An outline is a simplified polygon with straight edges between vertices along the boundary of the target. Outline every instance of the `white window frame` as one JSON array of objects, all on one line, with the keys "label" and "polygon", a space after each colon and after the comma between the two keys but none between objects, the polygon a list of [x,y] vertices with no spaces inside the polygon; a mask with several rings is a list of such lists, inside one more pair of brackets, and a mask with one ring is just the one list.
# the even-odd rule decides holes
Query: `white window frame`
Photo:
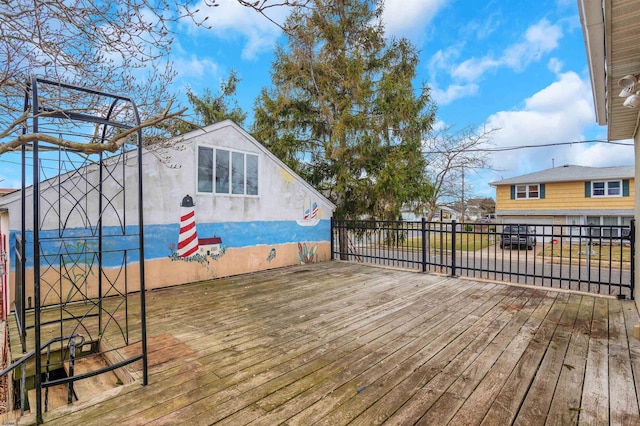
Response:
[{"label": "white window frame", "polygon": [[[590,215],[585,217],[585,224],[590,225],[598,226],[598,230],[594,236],[599,236],[599,230],[603,229],[605,235],[602,236],[605,238],[620,238],[620,231],[621,227],[629,226],[631,218],[632,220],[634,216],[606,216]],[[606,220],[616,219],[615,220],[616,223],[605,224]],[[614,228],[605,228],[609,226]],[[609,234],[613,233],[613,235]]]},{"label": "white window frame", "polygon": [[[249,152],[231,149],[226,147],[211,146],[205,145],[197,145],[195,162],[196,164],[196,194],[209,194],[217,196],[245,197],[258,198],[260,195],[260,168],[260,155],[254,152]],[[212,181],[210,186],[212,191],[200,191],[199,170],[200,169],[199,156],[200,148],[209,149],[213,149],[212,168],[211,175]],[[228,153],[228,192],[219,192],[216,184],[217,166],[218,155],[219,151],[224,151]],[[233,161],[234,155],[242,155],[242,193],[233,193],[234,187]],[[248,169],[248,157],[254,157],[256,170],[255,177],[257,181],[255,187],[257,193],[253,194],[247,193],[248,187],[247,183]]]},{"label": "white window frame", "polygon": [[[613,180],[609,181],[591,181],[591,197],[596,198],[600,198],[623,197],[623,184],[622,180]],[[596,188],[596,184],[602,184],[602,188],[598,188],[597,190],[604,192],[601,194],[596,192]],[[617,183],[617,188],[613,187],[609,187],[614,183]],[[611,193],[615,188],[618,193]]]},{"label": "white window frame", "polygon": [[[515,200],[534,199],[540,199],[540,184],[515,184]],[[524,191],[525,196],[518,196],[523,191],[519,190],[519,187],[524,187]],[[535,191],[532,191],[532,187],[538,187]],[[537,194],[535,197],[530,195],[534,192]]]}]

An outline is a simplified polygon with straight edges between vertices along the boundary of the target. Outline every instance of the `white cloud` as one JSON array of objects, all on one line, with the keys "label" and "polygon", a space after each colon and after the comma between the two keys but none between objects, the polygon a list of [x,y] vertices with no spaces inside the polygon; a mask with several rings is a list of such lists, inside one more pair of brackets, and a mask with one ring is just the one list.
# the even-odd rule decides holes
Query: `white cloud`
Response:
[{"label": "white cloud", "polygon": [[431,95],[436,104],[441,105],[446,105],[460,98],[467,96],[475,95],[479,89],[477,84],[469,84],[467,85],[452,85],[448,86],[446,90],[442,90],[436,87],[435,86],[431,88]]},{"label": "white cloud", "polygon": [[385,3],[382,19],[385,24],[385,29],[388,34],[405,36],[414,34],[417,30],[421,31],[446,4],[449,0],[387,0]]},{"label": "white cloud", "polygon": [[[459,86],[461,80],[468,83],[475,83],[479,80],[488,72],[494,71],[502,66],[517,71],[521,71],[532,62],[539,60],[546,54],[557,48],[559,39],[563,36],[562,30],[559,24],[552,25],[546,19],[542,20],[528,28],[525,33],[522,41],[506,47],[500,55],[488,54],[482,57],[472,57],[458,64],[453,63],[460,57],[460,47],[456,47],[443,51],[439,51],[430,59],[429,68],[432,81],[436,81],[437,75],[441,72],[454,78]],[[561,62],[550,62],[550,66],[555,66],[555,72],[559,72],[561,68]],[[448,88],[445,92],[449,92]]]},{"label": "white cloud", "polygon": [[548,69],[554,73],[559,74],[564,66],[564,63],[560,60],[559,59],[554,57],[550,59],[547,65]]},{"label": "white cloud", "polygon": [[496,68],[500,65],[500,61],[497,61],[488,57],[483,58],[472,58],[463,62],[454,68],[451,75],[456,78],[460,78],[466,81],[477,81],[487,70]]},{"label": "white cloud", "polygon": [[524,41],[513,45],[507,48],[504,52],[500,62],[505,65],[515,70],[521,70],[534,61],[539,60],[542,56],[558,47],[558,41],[563,35],[561,28],[557,25],[551,25],[546,19],[542,19],[541,21],[527,29]]},{"label": "white cloud", "polygon": [[173,67],[181,79],[198,78],[216,76],[219,72],[219,66],[214,62],[205,58],[199,58],[195,55],[191,55],[189,58],[178,58],[173,61]]},{"label": "white cloud", "polygon": [[[487,121],[489,127],[501,129],[491,138],[495,147],[533,146],[585,140],[585,132],[596,128],[589,82],[581,79],[575,72],[567,72],[559,75],[556,81],[527,99],[522,110],[500,111],[490,116]],[[492,154],[492,164],[499,172],[494,173],[494,179],[519,175],[552,167],[552,159],[556,166],[562,164],[574,164],[599,166],[623,164],[629,157],[633,158],[633,150],[626,147],[600,144],[596,145],[574,144],[548,147],[530,148],[499,152]]]},{"label": "white cloud", "polygon": [[[250,8],[242,6],[236,1],[219,2],[219,7],[212,8],[200,3],[199,5],[200,11],[197,15],[198,19],[208,18],[206,24],[213,27],[209,30],[219,38],[225,40],[233,40],[240,37],[246,40],[241,54],[243,59],[252,60],[262,53],[271,51],[282,31],[276,24]],[[272,20],[281,24],[285,21],[290,9],[285,6],[270,8],[267,13]],[[195,32],[199,30],[191,24],[190,31]]]},{"label": "white cloud", "polygon": [[598,167],[625,165],[634,165],[634,155],[633,140],[619,141],[621,143],[626,143],[630,146],[623,146],[618,144],[602,143],[587,145],[583,145],[575,148],[573,154],[575,160],[575,164]]}]

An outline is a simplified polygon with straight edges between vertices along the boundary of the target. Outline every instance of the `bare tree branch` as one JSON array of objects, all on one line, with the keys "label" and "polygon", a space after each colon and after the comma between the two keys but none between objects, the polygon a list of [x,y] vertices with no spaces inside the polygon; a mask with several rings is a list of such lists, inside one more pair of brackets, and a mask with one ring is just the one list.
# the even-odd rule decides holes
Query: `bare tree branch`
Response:
[{"label": "bare tree branch", "polygon": [[430,177],[433,187],[433,192],[423,199],[416,203],[415,208],[417,212],[425,212],[428,220],[432,220],[441,205],[447,202],[451,204],[460,201],[461,177],[463,170],[467,173],[490,168],[488,152],[483,152],[481,148],[490,146],[492,134],[500,129],[488,128],[484,124],[480,129],[470,126],[455,130],[452,126],[446,127],[429,135],[423,142],[423,152],[428,163],[428,169],[431,173]]},{"label": "bare tree branch", "polygon": [[[136,101],[142,120],[140,127],[144,129],[149,141],[162,145],[162,139],[151,128],[181,114],[186,110],[170,112],[169,108],[175,101],[176,94],[167,88],[176,75],[170,60],[173,43],[179,27],[177,23],[186,19],[200,26],[206,26],[207,16],[200,9],[217,7],[220,0],[121,0],[117,2],[102,0],[73,1],[59,0],[14,0],[0,2],[0,122],[0,154],[18,149],[23,144],[38,140],[47,141],[56,145],[93,152],[98,149],[114,150],[121,146],[130,134],[113,132],[109,141],[104,144],[88,143],[84,149],[74,138],[62,138],[54,133],[46,137],[41,130],[37,135],[21,135],[28,126],[28,113],[23,110],[25,95],[29,90],[29,77],[33,74],[55,81],[81,87],[90,87],[105,93],[124,94]],[[236,0],[240,5],[254,10],[281,27],[266,14],[273,7],[306,7],[310,0],[260,0],[256,1]],[[55,100],[64,107],[57,107],[59,111],[101,109],[97,99],[83,99],[70,94],[65,100],[58,94]],[[171,134],[165,129],[161,129],[162,134]]]}]

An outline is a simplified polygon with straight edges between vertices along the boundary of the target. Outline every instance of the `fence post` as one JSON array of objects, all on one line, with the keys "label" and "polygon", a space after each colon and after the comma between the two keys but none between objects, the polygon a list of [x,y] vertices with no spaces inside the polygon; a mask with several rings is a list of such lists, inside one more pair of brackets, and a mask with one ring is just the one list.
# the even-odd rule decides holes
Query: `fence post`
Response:
[{"label": "fence post", "polygon": [[422,252],[422,272],[425,273],[427,269],[427,254],[426,231],[426,219],[423,215],[421,222],[421,232],[422,242],[421,246]]},{"label": "fence post", "polygon": [[451,221],[452,230],[451,243],[451,277],[455,277],[456,275],[456,249],[455,251],[456,243],[456,221],[455,219]]},{"label": "fence post", "polygon": [[635,223],[635,219],[630,220],[630,248],[631,252],[630,279],[630,299],[634,301],[635,274],[635,256],[636,258],[635,250],[635,233],[636,229]]},{"label": "fence post", "polygon": [[332,216],[330,219],[330,260],[334,260],[334,219]]}]

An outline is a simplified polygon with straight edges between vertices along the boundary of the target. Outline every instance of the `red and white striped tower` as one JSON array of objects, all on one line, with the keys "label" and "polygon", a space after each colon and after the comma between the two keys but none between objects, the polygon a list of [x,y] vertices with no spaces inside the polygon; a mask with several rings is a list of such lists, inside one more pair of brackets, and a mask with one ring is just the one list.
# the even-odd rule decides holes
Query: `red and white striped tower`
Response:
[{"label": "red and white striped tower", "polygon": [[196,228],[194,204],[192,198],[187,194],[183,199],[181,205],[181,210],[180,229],[177,253],[179,257],[190,257],[196,254],[199,249]]}]

